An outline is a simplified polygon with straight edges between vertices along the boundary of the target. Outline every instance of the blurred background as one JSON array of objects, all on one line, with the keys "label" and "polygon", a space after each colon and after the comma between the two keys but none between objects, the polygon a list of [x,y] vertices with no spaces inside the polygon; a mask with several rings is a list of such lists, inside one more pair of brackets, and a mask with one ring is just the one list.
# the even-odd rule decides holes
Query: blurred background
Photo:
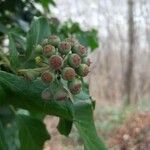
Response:
[{"label": "blurred background", "polygon": [[[75,35],[85,45],[89,48],[89,56],[92,62],[89,75],[86,80],[89,82],[91,95],[96,102],[96,107],[94,115],[97,130],[99,134],[104,140],[110,150],[146,150],[150,149],[150,1],[148,0],[84,0],[38,0],[19,0],[1,0],[0,3],[1,8],[0,15],[0,41],[2,46],[7,50],[8,41],[5,33],[7,29],[15,28],[18,32],[25,33],[28,31],[32,18],[35,16],[43,15],[49,18],[54,33],[56,32],[64,36],[70,34]],[[84,149],[80,146],[82,142],[74,127],[70,135],[69,139],[59,135],[56,130],[57,118],[47,116],[44,121],[52,135],[52,141],[47,141],[44,147],[44,150],[79,150]],[[15,40],[19,43],[23,41]]]}]

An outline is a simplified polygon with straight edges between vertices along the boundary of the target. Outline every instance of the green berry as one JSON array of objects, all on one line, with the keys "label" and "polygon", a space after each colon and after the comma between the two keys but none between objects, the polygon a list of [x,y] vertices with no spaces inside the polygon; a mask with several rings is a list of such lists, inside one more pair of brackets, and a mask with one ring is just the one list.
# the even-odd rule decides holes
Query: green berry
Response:
[{"label": "green berry", "polygon": [[61,42],[59,45],[58,50],[61,54],[65,54],[65,55],[69,53],[71,49],[71,45],[67,42]]},{"label": "green berry", "polygon": [[70,91],[72,94],[76,94],[80,93],[80,92],[82,88],[82,83],[79,79],[75,79],[69,82],[68,83],[68,87]]},{"label": "green berry", "polygon": [[72,50],[73,52],[78,54],[79,56],[83,57],[87,55],[87,48],[84,46],[80,44],[76,44],[73,48]]},{"label": "green berry", "polygon": [[55,35],[51,35],[50,37],[49,35],[48,42],[49,43],[55,46],[59,46],[58,45],[60,41],[60,38],[59,37]]},{"label": "green berry", "polygon": [[75,68],[79,67],[79,66],[81,63],[81,59],[79,55],[77,54],[71,54],[70,56],[69,54],[68,61],[68,62],[71,67]]},{"label": "green berry", "polygon": [[90,66],[91,62],[89,58],[85,57],[83,58],[82,59],[82,63],[87,65]]},{"label": "green berry", "polygon": [[45,100],[48,100],[53,99],[53,96],[49,88],[46,88],[46,89],[42,91],[41,98]]},{"label": "green berry", "polygon": [[87,76],[89,72],[89,67],[85,64],[80,64],[80,65],[76,70],[77,74],[83,77]]},{"label": "green berry", "polygon": [[68,80],[69,81],[74,79],[76,75],[76,74],[74,69],[70,67],[65,67],[62,72],[62,76],[64,80]]},{"label": "green berry", "polygon": [[67,100],[69,97],[68,92],[63,88],[58,90],[57,90],[54,96],[54,99],[60,101]]},{"label": "green berry", "polygon": [[43,49],[43,54],[47,57],[49,57],[55,53],[55,47],[51,45],[45,45]]},{"label": "green berry", "polygon": [[57,70],[61,69],[61,68],[63,65],[63,60],[61,56],[57,55],[52,55],[49,60],[49,64],[52,69]]},{"label": "green berry", "polygon": [[40,52],[41,54],[43,49],[42,46],[38,44],[35,48],[35,52],[39,54]]},{"label": "green berry", "polygon": [[42,42],[42,46],[44,46],[48,44],[48,39],[44,39]]},{"label": "green berry", "polygon": [[53,73],[49,71],[46,71],[42,73],[41,78],[44,83],[50,83],[54,81],[55,77]]},{"label": "green berry", "polygon": [[38,55],[35,59],[35,61],[37,65],[41,65],[43,61],[43,59],[39,56]]}]

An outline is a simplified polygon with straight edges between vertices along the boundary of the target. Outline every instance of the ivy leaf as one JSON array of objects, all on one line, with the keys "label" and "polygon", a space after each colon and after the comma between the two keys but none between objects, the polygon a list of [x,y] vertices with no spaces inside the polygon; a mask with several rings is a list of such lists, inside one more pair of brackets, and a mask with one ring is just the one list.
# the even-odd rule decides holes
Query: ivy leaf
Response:
[{"label": "ivy leaf", "polygon": [[18,51],[17,51],[15,43],[13,37],[11,33],[9,33],[9,48],[10,54],[9,52],[10,56],[10,63],[13,69],[16,70],[20,65],[19,59],[18,56]]},{"label": "ivy leaf", "polygon": [[69,121],[62,118],[59,119],[59,123],[57,127],[57,128],[60,134],[61,133],[63,135],[68,136],[71,131],[72,127],[72,121]]},{"label": "ivy leaf", "polygon": [[6,94],[4,90],[0,84],[0,104],[1,106],[4,102],[6,97]]},{"label": "ivy leaf", "polygon": [[[93,110],[92,101],[89,99],[83,99],[82,95],[87,95],[88,98],[88,93],[82,92],[81,93],[83,94],[80,94],[74,97],[74,105],[73,114],[74,122],[78,130],[80,135],[83,140],[85,145],[85,149],[88,150],[106,150],[106,148],[104,144],[98,136],[96,132],[96,129],[94,124],[93,115]],[[82,97],[79,97],[80,96]]]},{"label": "ivy leaf", "polygon": [[3,130],[4,130],[2,126],[2,123],[0,121],[0,150],[8,150],[8,148],[5,137]]},{"label": "ivy leaf", "polygon": [[50,100],[49,102],[45,102],[42,98],[41,100],[41,94],[44,89],[48,87],[40,80],[30,81],[28,81],[15,75],[2,71],[0,71],[0,85],[2,86],[6,93],[9,93],[5,99],[5,103],[11,104],[12,105],[18,108],[21,108],[26,109],[33,112],[40,113],[44,114],[43,113],[57,116],[70,120],[72,119],[72,115],[70,111],[72,106],[71,101],[59,102],[61,101]]},{"label": "ivy leaf", "polygon": [[[93,118],[93,109],[92,102],[88,93],[88,90],[83,89],[85,90],[81,92],[81,93],[74,97],[73,103],[70,101],[60,102],[53,100],[47,103],[42,101],[40,94],[46,87],[40,80],[36,80],[33,82],[28,82],[17,76],[12,74],[1,71],[0,72],[0,83],[4,89],[5,91],[9,92],[8,97],[8,103],[19,108],[23,108],[32,111],[50,114],[51,115],[60,116],[58,117],[63,118],[69,121],[73,121],[73,122],[76,126],[84,142],[86,149],[87,150],[106,150],[105,146],[98,136],[96,132],[96,131]],[[70,130],[66,130],[66,124],[65,127],[61,128],[64,130],[60,130],[63,134],[69,131]]]},{"label": "ivy leaf", "polygon": [[17,118],[17,123],[19,127],[19,137],[21,145],[21,146],[20,150],[30,150],[28,149],[37,150],[41,150],[45,141],[50,138],[50,137],[47,132],[44,124],[40,120],[23,115],[18,115]]},{"label": "ivy leaf", "polygon": [[31,55],[34,48],[34,46],[35,46],[41,42],[41,40],[49,36],[51,32],[50,29],[47,19],[43,18],[44,17],[40,17],[38,18],[34,18],[34,20],[32,21],[30,29],[27,35],[27,40],[26,51],[26,55],[28,59]]}]

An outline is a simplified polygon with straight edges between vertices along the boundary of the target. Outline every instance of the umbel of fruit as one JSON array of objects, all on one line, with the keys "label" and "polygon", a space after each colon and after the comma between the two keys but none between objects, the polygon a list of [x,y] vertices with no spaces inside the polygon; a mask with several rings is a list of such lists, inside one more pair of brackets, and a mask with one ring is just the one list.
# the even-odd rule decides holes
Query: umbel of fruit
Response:
[{"label": "umbel of fruit", "polygon": [[64,100],[68,99],[68,92],[63,88],[61,88],[57,90],[54,96],[54,99],[57,100],[61,101]]},{"label": "umbel of fruit", "polygon": [[41,98],[45,100],[49,100],[53,98],[53,96],[49,88],[46,88],[46,89],[42,91]]},{"label": "umbel of fruit", "polygon": [[50,45],[45,45],[43,49],[43,52],[44,56],[49,57],[55,53],[55,47],[49,44]]},{"label": "umbel of fruit", "polygon": [[89,72],[89,67],[85,64],[80,64],[78,68],[76,70],[77,74],[83,77],[87,76]]},{"label": "umbel of fruit", "polygon": [[74,68],[80,67],[79,66],[81,62],[81,59],[79,55],[77,54],[71,54],[70,56],[69,54],[68,61],[69,65]]},{"label": "umbel of fruit", "polygon": [[60,42],[60,38],[59,37],[55,35],[51,35],[50,37],[49,35],[48,42],[48,43],[54,46],[58,46],[59,42]]},{"label": "umbel of fruit", "polygon": [[67,42],[61,42],[59,45],[58,50],[60,53],[64,55],[65,53],[65,55],[69,53],[71,49],[71,45]]},{"label": "umbel of fruit", "polygon": [[49,83],[53,82],[55,78],[54,79],[54,74],[53,73],[49,71],[46,71],[42,73],[41,78],[44,83]]},{"label": "umbel of fruit", "polygon": [[80,93],[80,92],[82,88],[82,83],[79,79],[75,79],[69,82],[68,83],[68,87],[70,91],[72,94],[76,94]]},{"label": "umbel of fruit", "polygon": [[62,72],[62,76],[64,80],[68,80],[69,81],[74,79],[76,75],[76,74],[74,69],[70,67],[65,67]]},{"label": "umbel of fruit", "polygon": [[79,56],[83,57],[87,55],[87,48],[84,46],[80,44],[76,44],[73,48],[72,50],[73,52],[78,54]]},{"label": "umbel of fruit", "polygon": [[57,55],[52,55],[49,60],[49,64],[52,69],[57,70],[61,69],[61,68],[63,65],[63,60],[61,56]]}]

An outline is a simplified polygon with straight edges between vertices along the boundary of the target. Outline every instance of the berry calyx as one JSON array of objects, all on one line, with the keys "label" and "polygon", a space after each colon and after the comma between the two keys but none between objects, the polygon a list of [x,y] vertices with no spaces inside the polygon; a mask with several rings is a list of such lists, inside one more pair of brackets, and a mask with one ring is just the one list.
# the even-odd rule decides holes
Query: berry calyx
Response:
[{"label": "berry calyx", "polygon": [[67,100],[69,97],[68,92],[63,88],[58,90],[57,91],[54,96],[54,99],[60,101]]},{"label": "berry calyx", "polygon": [[76,44],[73,48],[72,50],[73,52],[78,54],[79,56],[83,57],[87,55],[87,48],[84,46],[80,44]]},{"label": "berry calyx", "polygon": [[76,74],[74,69],[70,67],[65,67],[62,72],[62,77],[64,80],[68,80],[69,81],[74,79],[76,75]]},{"label": "berry calyx", "polygon": [[89,72],[89,67],[85,64],[80,64],[80,65],[76,70],[77,74],[83,77],[87,76]]},{"label": "berry calyx", "polygon": [[67,42],[62,42],[59,44],[58,51],[62,54],[68,54],[69,53],[71,49],[71,45]]},{"label": "berry calyx", "polygon": [[75,79],[69,82],[68,83],[68,87],[70,91],[72,94],[76,94],[80,93],[80,92],[82,88],[82,83],[79,79]]},{"label": "berry calyx", "polygon": [[41,98],[45,100],[49,100],[53,98],[53,96],[49,88],[46,88],[46,89],[42,91]]},{"label": "berry calyx", "polygon": [[48,43],[54,45],[54,46],[58,46],[59,42],[60,42],[60,38],[56,35],[51,35],[50,37],[49,35],[48,42]]},{"label": "berry calyx", "polygon": [[43,49],[43,54],[47,57],[49,57],[55,53],[55,47],[51,45],[45,45]]},{"label": "berry calyx", "polygon": [[68,62],[71,67],[75,68],[79,67],[79,66],[81,63],[81,59],[79,55],[77,54],[71,54],[68,58]]},{"label": "berry calyx", "polygon": [[49,83],[53,82],[55,78],[54,79],[54,74],[53,73],[49,71],[46,71],[42,73],[41,78],[44,83]]},{"label": "berry calyx", "polygon": [[61,68],[63,64],[63,60],[61,56],[57,55],[52,55],[49,60],[49,64],[52,69],[57,70],[61,69]]},{"label": "berry calyx", "polygon": [[41,54],[43,49],[42,46],[38,44],[35,48],[35,52],[39,54],[40,52]]}]

